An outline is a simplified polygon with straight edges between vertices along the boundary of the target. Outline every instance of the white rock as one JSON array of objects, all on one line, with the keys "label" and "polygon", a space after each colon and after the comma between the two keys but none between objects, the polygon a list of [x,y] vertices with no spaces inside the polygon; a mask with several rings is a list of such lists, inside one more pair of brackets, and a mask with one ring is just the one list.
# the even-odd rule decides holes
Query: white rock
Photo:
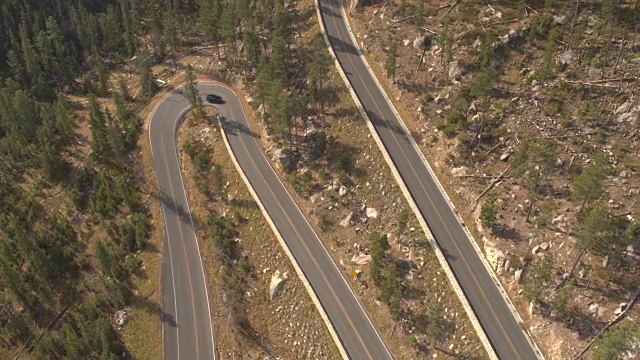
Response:
[{"label": "white rock", "polygon": [[374,208],[366,208],[366,216],[369,218],[377,218],[378,214],[378,211]]},{"label": "white rock", "polygon": [[338,193],[340,197],[341,196],[342,197],[346,195],[348,191],[346,187],[344,186],[340,186]]},{"label": "white rock", "polygon": [[121,326],[125,325],[128,320],[130,317],[130,311],[128,308],[124,308],[124,309],[117,311],[114,316],[116,325]]},{"label": "white rock", "polygon": [[467,168],[463,166],[458,167],[454,168],[451,171],[451,175],[455,177],[459,177],[465,175],[466,175]]},{"label": "white rock", "polygon": [[340,222],[340,226],[345,227],[347,227],[351,225],[351,222],[354,214],[355,213],[351,212]]},{"label": "white rock", "polygon": [[523,271],[522,269],[517,269],[514,274],[514,279],[515,283],[520,283]]},{"label": "white rock", "polygon": [[462,74],[463,70],[458,60],[457,60],[450,62],[448,65],[448,72],[450,77],[454,79],[458,79]]},{"label": "white rock", "polygon": [[370,255],[363,254],[359,253],[361,254],[354,255],[351,260],[351,262],[357,265],[364,265],[368,264],[371,260],[372,259]]},{"label": "white rock", "polygon": [[614,112],[615,115],[618,115],[622,113],[627,112],[630,108],[632,104],[628,101],[626,101],[626,102],[620,105]]},{"label": "white rock", "polygon": [[528,311],[530,315],[533,315],[535,311],[535,306],[534,302],[530,302],[529,304]]},{"label": "white rock", "polygon": [[287,274],[285,273],[281,275],[279,270],[277,270],[274,274],[271,279],[269,288],[270,300],[273,300],[277,295],[282,288],[284,284],[288,278]]},{"label": "white rock", "polygon": [[616,309],[615,308],[614,315],[618,316],[619,315],[626,309],[627,305],[627,303],[623,302],[624,303],[620,303]]},{"label": "white rock", "polygon": [[496,248],[494,244],[485,237],[483,237],[483,241],[484,247],[485,257],[493,269],[500,274],[502,273],[503,269],[503,265],[505,261],[505,254],[500,250]]}]

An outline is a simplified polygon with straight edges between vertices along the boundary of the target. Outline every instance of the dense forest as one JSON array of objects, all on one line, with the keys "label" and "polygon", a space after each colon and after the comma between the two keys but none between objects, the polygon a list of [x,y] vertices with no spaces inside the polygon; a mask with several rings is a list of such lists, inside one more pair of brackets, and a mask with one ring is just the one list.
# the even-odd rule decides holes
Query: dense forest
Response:
[{"label": "dense forest", "polygon": [[[264,109],[264,119],[283,144],[295,143],[295,121],[313,108],[323,108],[323,83],[330,61],[322,35],[300,40],[302,14],[296,10],[296,2],[271,1],[173,0],[162,1],[106,0],[6,0],[0,5],[0,256],[0,353],[28,355],[37,358],[119,358],[128,351],[111,321],[114,313],[128,304],[135,295],[132,279],[143,271],[136,254],[145,248],[151,229],[148,206],[143,200],[136,160],[142,121],[135,113],[158,89],[151,66],[164,63],[176,70],[179,52],[201,44],[213,45],[227,75],[248,81]],[[123,73],[140,79],[133,89],[114,73]],[[74,156],[89,141],[91,146],[86,160],[79,162]],[[90,138],[80,135],[77,129],[88,123]]]}]

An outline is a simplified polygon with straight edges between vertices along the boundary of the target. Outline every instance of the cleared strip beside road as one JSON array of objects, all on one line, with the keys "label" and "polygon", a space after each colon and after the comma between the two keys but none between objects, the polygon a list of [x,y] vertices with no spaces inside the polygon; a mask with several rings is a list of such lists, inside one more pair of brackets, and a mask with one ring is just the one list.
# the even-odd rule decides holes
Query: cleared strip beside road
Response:
[{"label": "cleared strip beside road", "polygon": [[419,211],[426,221],[439,247],[445,255],[447,262],[480,324],[498,357],[505,360],[518,359],[538,359],[534,349],[499,290],[469,238],[457,219],[427,167],[386,97],[369,71],[351,37],[342,10],[342,4],[337,0],[319,0],[318,5],[328,40],[346,77],[400,175]]},{"label": "cleared strip beside road", "polygon": [[216,358],[207,288],[207,283],[184,185],[181,174],[176,143],[176,130],[184,114],[190,106],[187,100],[180,94],[180,90],[174,90],[162,99],[149,117],[149,138],[165,226],[165,238],[163,250],[161,285],[164,358],[168,360],[208,360]]}]

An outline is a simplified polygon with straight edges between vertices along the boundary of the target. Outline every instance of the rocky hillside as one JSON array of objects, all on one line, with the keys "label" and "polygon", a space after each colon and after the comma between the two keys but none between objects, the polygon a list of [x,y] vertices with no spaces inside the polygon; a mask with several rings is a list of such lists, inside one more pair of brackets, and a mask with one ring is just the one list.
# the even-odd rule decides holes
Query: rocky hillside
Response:
[{"label": "rocky hillside", "polygon": [[535,1],[421,1],[365,3],[349,9],[351,24],[360,46],[386,88],[428,159],[432,162],[467,222],[477,224],[474,234],[547,358],[566,359],[579,353],[613,318],[618,319],[586,352],[592,358],[611,358],[608,349],[624,352],[628,346],[610,344],[616,335],[626,344],[638,334],[626,329],[636,327],[637,309],[624,312],[638,295],[640,250],[637,202],[640,194],[638,152],[640,108],[638,81],[640,77],[640,2],[619,0]]}]

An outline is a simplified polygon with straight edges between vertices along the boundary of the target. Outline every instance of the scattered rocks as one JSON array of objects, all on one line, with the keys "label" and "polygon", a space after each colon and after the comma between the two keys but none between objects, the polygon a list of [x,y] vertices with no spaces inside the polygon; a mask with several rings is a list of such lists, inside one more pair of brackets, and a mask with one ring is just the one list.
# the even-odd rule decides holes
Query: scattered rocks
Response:
[{"label": "scattered rocks", "polygon": [[413,42],[413,46],[414,48],[422,50],[424,48],[428,48],[431,46],[432,40],[431,42],[431,37],[427,36],[418,36]]},{"label": "scattered rocks", "polygon": [[591,315],[598,317],[601,315],[601,310],[600,306],[596,303],[593,303],[589,305],[588,309],[588,313]]},{"label": "scattered rocks", "polygon": [[124,309],[117,311],[114,315],[114,320],[116,325],[120,327],[124,326],[130,318],[131,312],[129,308],[124,308]]},{"label": "scattered rocks", "polygon": [[584,279],[586,277],[587,273],[587,269],[583,267],[579,270],[578,275],[581,279]]},{"label": "scattered rocks", "polygon": [[77,211],[71,216],[70,221],[73,224],[77,224],[83,221],[86,217],[86,216],[81,213]]},{"label": "scattered rocks", "polygon": [[466,175],[467,168],[463,166],[461,166],[459,167],[453,168],[451,171],[451,175],[455,177],[458,177]]},{"label": "scattered rocks", "polygon": [[284,284],[288,278],[287,274],[285,273],[281,275],[280,271],[278,270],[277,269],[271,278],[269,289],[270,300],[274,300],[274,299],[282,289],[284,285]]},{"label": "scattered rocks", "polygon": [[559,58],[557,60],[557,65],[559,66],[559,70],[562,71],[566,70],[569,67],[573,66],[576,62],[576,57],[577,59],[575,52],[571,50],[568,50],[561,54]]},{"label": "scattered rocks", "polygon": [[372,259],[370,255],[362,254],[357,254],[352,257],[351,262],[357,265],[361,265],[360,266],[368,264],[371,260]]},{"label": "scattered rocks", "polygon": [[626,308],[627,307],[627,303],[625,302],[621,303],[620,303],[614,311],[614,315],[617,316],[621,314]]},{"label": "scattered rocks", "polygon": [[603,73],[602,69],[596,68],[589,68],[588,72],[588,76],[591,78],[602,78],[604,74]]},{"label": "scattered rocks", "polygon": [[567,20],[567,16],[565,15],[561,15],[563,16],[553,16],[553,20],[555,25],[561,25],[565,24],[566,20]]},{"label": "scattered rocks", "polygon": [[374,208],[366,208],[366,216],[369,218],[377,218],[378,214],[378,211]]},{"label": "scattered rocks", "polygon": [[630,109],[632,104],[631,103],[630,101],[626,101],[617,108],[616,109],[614,112],[615,115],[618,115],[626,112]]},{"label": "scattered rocks", "polygon": [[274,152],[274,160],[278,168],[283,169],[289,167],[290,163],[290,155],[288,150],[286,149],[276,149]]}]

